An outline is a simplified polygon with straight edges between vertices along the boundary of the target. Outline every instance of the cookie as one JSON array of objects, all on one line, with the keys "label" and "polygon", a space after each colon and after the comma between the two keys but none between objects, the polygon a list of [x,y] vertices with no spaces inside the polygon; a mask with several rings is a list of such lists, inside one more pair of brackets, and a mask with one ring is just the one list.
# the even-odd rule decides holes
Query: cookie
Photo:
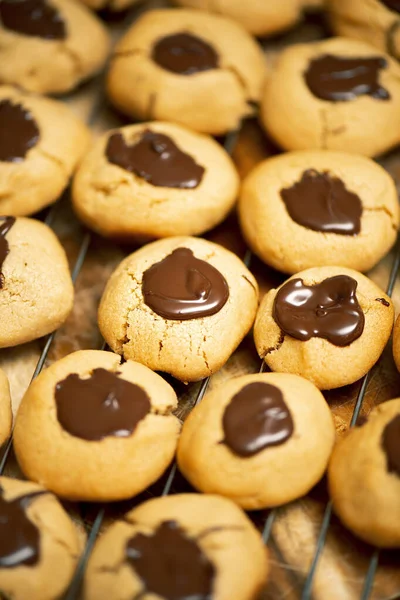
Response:
[{"label": "cookie", "polygon": [[58,94],[70,91],[80,83],[100,70],[104,64],[109,50],[109,39],[107,31],[99,19],[80,3],[72,0],[0,0],[0,82],[17,85],[27,90],[46,94],[53,93]]},{"label": "cookie", "polygon": [[213,493],[228,497],[245,509],[252,510],[276,506],[292,501],[306,494],[321,478],[325,471],[334,444],[335,429],[330,409],[321,393],[312,383],[296,375],[269,373],[243,376],[229,380],[209,393],[190,413],[184,424],[178,447],[178,465],[181,472],[196,489],[206,493]]},{"label": "cookie", "polygon": [[109,280],[100,303],[99,314],[99,324],[101,332],[111,349],[127,359],[137,360],[154,370],[166,372],[185,382],[196,381],[208,376],[221,368],[253,325],[258,303],[258,286],[253,276],[238,257],[221,246],[199,238],[175,237],[154,242],[128,256],[117,268]]},{"label": "cookie", "polygon": [[107,87],[110,99],[118,109],[132,117],[144,120],[163,120],[177,122],[204,133],[223,134],[238,127],[242,119],[253,114],[255,109],[254,104],[260,100],[265,77],[266,65],[262,50],[245,30],[230,19],[189,9],[165,9],[145,12],[131,28],[116,46],[108,74]]},{"label": "cookie", "polygon": [[81,550],[81,543],[78,537],[77,530],[57,499],[45,489],[33,483],[9,478],[0,477],[0,591],[2,598],[17,600],[55,600],[61,597],[73,576]]},{"label": "cookie", "polygon": [[74,292],[66,255],[58,239],[49,227],[41,222],[29,218],[0,217],[0,348],[15,346],[41,337],[59,328],[64,322],[72,309]]},{"label": "cookie", "polygon": [[290,46],[282,52],[266,86],[261,108],[261,120],[268,134],[285,150],[319,149],[338,150],[369,156],[381,154],[399,143],[400,139],[400,65],[389,56],[364,42],[343,38],[332,38],[326,40]]},{"label": "cookie", "polygon": [[74,179],[73,200],[76,213],[87,225],[103,235],[121,238],[155,238],[176,235],[195,235],[203,233],[221,222],[232,208],[238,194],[239,178],[232,160],[223,148],[210,137],[195,133],[177,125],[154,122],[124,127],[110,132],[97,141],[82,163]]},{"label": "cookie", "polygon": [[64,103],[20,91],[10,86],[0,86],[0,214],[5,215],[24,216],[32,214],[53,203],[58,199],[67,185],[71,176],[87,147],[90,139],[90,134],[87,128],[70,110]]},{"label": "cookie", "polygon": [[243,184],[239,204],[239,212],[242,231],[251,249],[265,262],[278,270],[292,274],[301,270],[317,266],[339,265],[362,271],[368,271],[388,252],[395,242],[399,225],[399,211],[396,187],[390,175],[379,165],[370,159],[352,154],[329,151],[300,151],[283,154],[263,161],[248,175]]},{"label": "cookie", "polygon": [[113,598],[139,598],[182,599],[251,600],[257,597],[266,580],[268,571],[267,551],[258,532],[245,514],[228,499],[210,495],[180,494],[150,500],[128,513],[124,519],[113,524],[98,540],[89,561],[85,579],[84,600],[107,600]]},{"label": "cookie", "polygon": [[378,547],[400,548],[400,397],[381,404],[371,412],[366,423],[351,430],[346,437],[337,444],[332,455],[328,472],[329,488],[335,512],[344,524],[363,540]]},{"label": "cookie", "polygon": [[393,353],[395,362],[398,370],[400,371],[400,316],[398,316],[396,320],[393,332]]},{"label": "cookie", "polygon": [[177,405],[176,395],[171,386],[143,365],[129,361],[122,364],[120,357],[110,352],[87,350],[73,353],[58,361],[40,374],[26,392],[17,415],[14,436],[14,447],[19,464],[28,478],[41,483],[61,497],[85,501],[112,501],[130,498],[144,490],[161,476],[173,458],[181,423],[171,412]]},{"label": "cookie", "polygon": [[10,390],[8,380],[6,375],[2,369],[0,369],[0,446],[8,439],[11,433],[12,423],[12,414],[11,403]]},{"label": "cookie", "polygon": [[258,353],[273,371],[297,374],[308,379],[321,389],[331,389],[353,383],[366,374],[379,358],[391,334],[394,317],[394,309],[390,298],[371,280],[354,270],[334,266],[312,268],[294,275],[279,287],[268,292],[260,305],[254,328],[254,339]]}]

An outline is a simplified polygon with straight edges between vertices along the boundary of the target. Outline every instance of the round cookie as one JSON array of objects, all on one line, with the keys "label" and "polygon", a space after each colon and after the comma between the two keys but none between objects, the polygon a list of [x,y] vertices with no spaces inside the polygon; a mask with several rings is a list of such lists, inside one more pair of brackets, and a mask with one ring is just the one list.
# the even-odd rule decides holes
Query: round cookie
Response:
[{"label": "round cookie", "polygon": [[371,412],[366,423],[349,431],[348,436],[339,441],[333,452],[329,466],[328,479],[330,493],[335,511],[344,524],[363,540],[378,547],[400,548],[400,397],[381,404]]},{"label": "round cookie", "polygon": [[70,272],[65,252],[52,230],[42,222],[26,218],[0,217],[0,348],[15,346],[39,338],[59,328],[64,322],[72,309],[74,293]]},{"label": "round cookie", "polygon": [[53,203],[58,199],[67,185],[72,174],[86,149],[90,139],[90,134],[87,128],[64,103],[27,93],[10,86],[0,86],[0,214],[5,215],[24,216],[32,214]]},{"label": "round cookie", "polygon": [[399,143],[400,139],[400,65],[387,55],[366,43],[344,38],[333,38],[326,40],[291,46],[282,52],[266,86],[261,108],[261,120],[268,134],[285,150],[318,149],[338,150],[370,156],[381,154]]},{"label": "round cookie", "polygon": [[10,391],[8,379],[6,375],[2,369],[0,369],[0,446],[8,439],[11,433],[12,425],[12,413]]},{"label": "round cookie", "polygon": [[397,369],[400,371],[400,316],[399,314],[396,320],[393,332],[393,354]]},{"label": "round cookie", "polygon": [[27,90],[45,94],[54,93],[58,94],[70,91],[80,83],[100,70],[106,60],[109,48],[109,36],[103,24],[88,8],[73,0],[0,0],[0,82],[17,85]]},{"label": "round cookie", "polygon": [[54,363],[39,375],[26,392],[17,415],[14,436],[14,446],[19,465],[28,478],[41,483],[61,497],[85,501],[112,501],[126,499],[140,493],[160,477],[173,459],[181,422],[171,413],[177,406],[176,395],[171,386],[145,366],[129,361],[122,364],[120,356],[105,351],[87,350],[73,353]]},{"label": "round cookie", "polygon": [[263,299],[258,312],[254,328],[254,339],[258,353],[273,371],[297,374],[308,379],[321,389],[332,389],[355,382],[368,372],[379,358],[391,334],[394,317],[394,309],[390,298],[368,278],[354,270],[333,266],[312,268],[294,275],[278,288],[270,290]]},{"label": "round cookie", "polygon": [[144,120],[163,120],[177,122],[204,133],[223,134],[238,127],[242,119],[255,113],[254,104],[260,101],[266,70],[266,62],[261,48],[242,27],[230,19],[189,9],[166,9],[149,11],[142,15],[116,46],[108,74],[107,87],[110,99],[118,109],[132,117]]},{"label": "round cookie", "polygon": [[370,159],[352,154],[329,151],[299,151],[283,154],[263,161],[248,175],[243,184],[239,204],[239,212],[242,231],[251,249],[265,262],[278,270],[292,274],[301,270],[317,266],[340,265],[362,271],[368,271],[386,254],[396,241],[399,219],[397,191],[391,176],[379,165]]},{"label": "round cookie", "polygon": [[184,424],[178,447],[178,466],[183,474],[194,487],[205,493],[213,493],[228,497],[248,511],[281,505],[303,496],[320,480],[326,469],[335,439],[335,429],[330,409],[320,391],[311,382],[295,375],[274,373],[241,376],[230,380],[208,394],[190,413]]},{"label": "round cookie", "polygon": [[133,238],[148,238],[200,234],[220,223],[225,218],[235,202],[239,187],[239,178],[232,160],[223,148],[211,138],[174,124],[155,122],[124,127],[110,132],[97,141],[82,163],[74,179],[73,198],[75,210],[80,218],[89,226],[105,236]]},{"label": "round cookie", "polygon": [[61,597],[73,576],[81,550],[81,543],[74,525],[54,495],[36,484],[9,478],[0,477],[0,588],[2,597],[17,600],[55,600]]},{"label": "round cookie", "polygon": [[111,598],[174,598],[226,600],[252,600],[257,597],[266,580],[268,571],[267,551],[258,532],[245,514],[229,500],[217,496],[192,494],[179,494],[150,500],[128,513],[122,521],[117,521],[98,540],[90,558],[85,578],[84,595],[85,600],[107,600]]},{"label": "round cookie", "polygon": [[101,301],[99,311],[99,326],[102,334],[110,348],[127,359],[137,360],[154,370],[166,372],[185,382],[196,381],[208,376],[222,367],[253,325],[258,303],[258,286],[253,276],[238,257],[221,246],[199,238],[175,237],[154,242],[128,256],[117,268],[108,282]]}]

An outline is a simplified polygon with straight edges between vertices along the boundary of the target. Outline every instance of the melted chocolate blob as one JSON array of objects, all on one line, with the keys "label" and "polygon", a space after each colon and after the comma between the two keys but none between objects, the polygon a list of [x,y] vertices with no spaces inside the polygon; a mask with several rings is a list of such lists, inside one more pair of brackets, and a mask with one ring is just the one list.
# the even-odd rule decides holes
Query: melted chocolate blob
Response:
[{"label": "melted chocolate blob", "polygon": [[177,33],[162,38],[155,43],[152,53],[152,59],[162,68],[180,75],[192,75],[200,72],[218,68],[219,64],[219,58],[217,53],[212,46],[193,34],[185,33]]},{"label": "melted chocolate blob", "polygon": [[183,529],[175,521],[165,521],[160,524],[153,534],[148,535],[140,533],[131,538],[128,542],[126,548],[126,559],[141,579],[147,593],[156,595],[166,600],[212,600],[215,568],[195,541],[188,537]]},{"label": "melted chocolate blob", "polygon": [[36,122],[31,113],[19,104],[14,104],[8,100],[2,100],[0,103],[0,161],[5,162],[22,162],[25,158],[29,150],[35,146],[38,142],[40,137],[40,133]]},{"label": "melted chocolate blob", "polygon": [[166,135],[146,130],[139,141],[131,145],[127,144],[121,133],[112,134],[108,140],[106,154],[108,161],[143,178],[149,183],[155,186],[184,189],[194,189],[199,185],[203,177],[205,169],[196,163],[192,157],[179,149],[171,138]]},{"label": "melted chocolate blob", "polygon": [[400,415],[396,415],[386,426],[383,432],[382,439],[382,446],[387,458],[387,467],[388,471],[395,474],[400,477]]},{"label": "melted chocolate blob", "polygon": [[196,258],[191,250],[186,248],[178,248],[161,261],[154,264],[143,273],[142,292],[146,305],[159,315],[167,319],[176,320],[186,320],[200,318],[213,315],[220,311],[227,301],[229,296],[229,287],[224,277],[216,268],[204,261]]},{"label": "melted chocolate blob", "polygon": [[94,369],[89,379],[81,379],[78,374],[71,374],[65,379],[56,384],[55,397],[57,409],[57,417],[62,427],[72,435],[90,441],[97,441],[109,436],[122,437],[128,437],[135,429],[140,421],[149,413],[151,406],[149,398],[143,389],[137,385],[118,377],[119,373],[114,373],[102,368]]},{"label": "melted chocolate blob", "polygon": [[351,101],[362,95],[367,95],[380,100],[388,100],[390,96],[389,92],[379,84],[380,70],[387,68],[387,61],[383,57],[361,58],[352,58],[342,57],[326,54],[318,57],[310,61],[308,68],[304,75],[308,87],[314,96],[323,100],[332,101]]},{"label": "melted chocolate blob", "polygon": [[223,442],[236,454],[242,457],[252,456],[269,447],[282,444],[293,435],[294,426],[291,414],[283,398],[282,392],[275,386],[261,382],[254,382],[242,388],[231,400],[224,411],[223,420],[224,438]]},{"label": "melted chocolate blob", "polygon": [[5,28],[26,36],[37,37],[49,40],[61,40],[66,38],[67,33],[64,21],[58,10],[53,6],[44,0],[0,0],[0,20]]},{"label": "melted chocolate blob", "polygon": [[296,182],[292,187],[280,190],[281,195],[290,216],[293,220],[304,227],[320,232],[347,235],[355,235],[359,233],[361,226],[362,204],[358,195],[348,190],[341,179],[331,176],[328,172],[320,173],[311,169],[304,172],[300,181]]},{"label": "melted chocolate blob", "polygon": [[347,346],[361,336],[364,328],[365,317],[356,297],[357,281],[347,275],[340,275],[328,278],[317,284],[309,286],[305,284],[298,278],[290,280],[280,288],[275,298],[273,309],[273,318],[284,333],[302,341],[306,341],[313,337],[318,337],[326,339],[336,346]]},{"label": "melted chocolate blob", "polygon": [[390,304],[386,299],[382,298],[376,298],[375,300],[381,303],[383,306],[388,307],[390,306]]},{"label": "melted chocolate blob", "polygon": [[390,10],[394,12],[400,13],[400,0],[380,0],[382,4],[383,4]]},{"label": "melted chocolate blob", "polygon": [[0,290],[4,285],[4,276],[2,272],[2,269],[4,262],[10,251],[8,242],[5,236],[8,233],[15,222],[15,217],[7,216],[9,217],[0,217]]},{"label": "melted chocolate blob", "polygon": [[36,498],[46,493],[41,491],[31,493],[12,500],[5,500],[3,490],[0,486],[0,568],[9,568],[18,567],[22,565],[29,566],[33,566],[37,564],[40,558],[40,533],[37,527],[26,515],[26,511],[31,502]]}]

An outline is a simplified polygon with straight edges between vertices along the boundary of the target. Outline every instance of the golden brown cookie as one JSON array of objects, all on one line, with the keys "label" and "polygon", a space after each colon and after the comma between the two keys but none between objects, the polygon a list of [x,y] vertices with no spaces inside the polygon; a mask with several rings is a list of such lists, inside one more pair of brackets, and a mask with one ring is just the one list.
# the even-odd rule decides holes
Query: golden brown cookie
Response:
[{"label": "golden brown cookie", "polygon": [[228,497],[247,510],[260,509],[284,504],[305,495],[321,478],[326,468],[335,440],[335,429],[330,409],[321,393],[311,382],[295,375],[275,373],[242,376],[230,380],[208,394],[190,413],[184,424],[178,447],[178,466],[189,482],[202,492],[213,493]]},{"label": "golden brown cookie", "polygon": [[121,238],[154,238],[176,235],[195,235],[203,233],[221,222],[232,208],[238,194],[239,180],[234,164],[225,150],[211,138],[174,124],[154,122],[124,127],[107,133],[97,141],[85,158],[74,179],[73,196],[75,211],[86,224],[103,235]]},{"label": "golden brown cookie", "polygon": [[17,85],[30,91],[42,93],[64,93],[73,89],[80,83],[100,70],[106,60],[109,48],[109,39],[107,31],[99,19],[80,3],[72,0],[0,0],[0,82]]},{"label": "golden brown cookie", "polygon": [[10,391],[8,379],[4,371],[0,369],[0,446],[8,439],[11,433],[12,423],[12,413]]},{"label": "golden brown cookie", "polygon": [[90,8],[94,10],[102,10],[104,9],[111,12],[117,12],[124,11],[134,5],[138,4],[144,0],[79,0],[84,4]]},{"label": "golden brown cookie", "polygon": [[350,269],[332,266],[312,268],[294,275],[278,288],[270,290],[263,299],[258,312],[254,328],[254,337],[257,351],[271,369],[275,371],[300,375],[310,380],[320,389],[332,389],[355,382],[368,372],[379,358],[391,334],[394,317],[394,309],[390,298],[374,283],[362,274]]},{"label": "golden brown cookie", "polygon": [[54,495],[34,483],[1,477],[0,482],[0,593],[3,598],[18,600],[55,600],[61,597],[73,576],[81,549],[81,543],[74,525]]},{"label": "golden brown cookie", "polygon": [[115,522],[98,541],[90,558],[85,580],[84,600],[104,600],[140,597],[147,598],[212,598],[216,600],[252,600],[257,597],[266,580],[268,571],[267,551],[258,532],[245,514],[228,499],[210,495],[180,494],[150,500],[128,513],[123,520]]},{"label": "golden brown cookie", "polygon": [[99,309],[99,327],[106,341],[113,350],[127,359],[136,360],[157,371],[164,371],[185,382],[196,381],[210,375],[222,367],[253,325],[258,303],[258,288],[255,279],[238,257],[221,246],[199,238],[174,237],[154,242],[131,254],[119,265],[107,284]]},{"label": "golden brown cookie", "polygon": [[129,361],[122,364],[120,357],[110,352],[87,350],[73,353],[54,363],[39,375],[26,392],[17,415],[14,436],[14,447],[19,464],[28,478],[43,484],[60,496],[75,500],[98,501],[111,501],[129,498],[144,490],[161,476],[173,458],[181,423],[171,412],[177,405],[176,395],[171,386],[145,366]]},{"label": "golden brown cookie", "polygon": [[348,436],[339,441],[333,452],[328,471],[329,488],[335,511],[344,524],[363,540],[379,547],[400,548],[400,398],[382,403],[371,412],[366,423],[349,431]]},{"label": "golden brown cookie", "polygon": [[327,40],[290,46],[282,52],[266,86],[261,108],[262,122],[268,133],[285,150],[319,149],[338,150],[370,156],[381,154],[399,143],[400,139],[400,65],[389,56],[364,42],[343,38],[332,38]]},{"label": "golden brown cookie", "polygon": [[243,184],[239,204],[241,228],[250,247],[264,262],[279,270],[290,274],[315,266],[339,265],[362,271],[368,271],[386,254],[396,241],[399,219],[398,201],[396,187],[391,177],[380,165],[368,158],[346,153],[327,151],[297,151],[283,154],[263,161],[248,175]]},{"label": "golden brown cookie", "polygon": [[162,120],[178,122],[200,132],[215,134],[223,134],[238,127],[242,119],[254,113],[254,104],[260,100],[265,77],[266,65],[262,50],[242,27],[229,19],[189,9],[166,9],[149,11],[137,21],[116,46],[108,75],[107,86],[109,97],[118,109],[132,117],[144,120]]}]

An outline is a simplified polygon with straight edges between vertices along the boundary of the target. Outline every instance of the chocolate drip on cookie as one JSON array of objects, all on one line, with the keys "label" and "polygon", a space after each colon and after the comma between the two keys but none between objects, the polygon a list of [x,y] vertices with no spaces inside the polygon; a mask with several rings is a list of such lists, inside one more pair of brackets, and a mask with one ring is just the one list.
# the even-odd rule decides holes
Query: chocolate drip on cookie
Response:
[{"label": "chocolate drip on cookie", "polygon": [[390,94],[379,82],[380,71],[389,65],[384,57],[358,58],[342,57],[326,54],[311,60],[304,75],[306,83],[313,95],[323,100],[332,101],[351,101],[360,96],[367,95],[380,100],[390,100]]},{"label": "chocolate drip on cookie", "polygon": [[109,137],[106,148],[106,154],[108,161],[130,172],[134,173],[154,186],[183,189],[195,189],[202,180],[205,169],[196,163],[190,155],[180,150],[173,140],[166,135],[149,130],[145,130],[139,140],[131,145],[127,143],[121,133],[114,133]]},{"label": "chocolate drip on cookie", "polygon": [[312,169],[303,172],[301,179],[290,187],[282,189],[280,193],[290,217],[298,224],[315,231],[326,233],[334,233],[344,235],[355,235],[361,232],[362,203],[358,195],[348,190],[342,180],[325,172],[321,173]]},{"label": "chocolate drip on cookie", "polygon": [[390,10],[394,12],[400,13],[400,0],[380,0],[380,2],[384,5]]},{"label": "chocolate drip on cookie", "polygon": [[229,296],[229,287],[223,275],[212,265],[195,257],[189,248],[177,248],[162,260],[154,264],[143,273],[142,291],[145,303],[157,314],[167,319],[176,320],[186,320],[200,318],[213,315],[220,311],[227,301]]},{"label": "chocolate drip on cookie", "polygon": [[138,533],[128,540],[126,547],[126,560],[132,567],[143,582],[146,592],[168,600],[211,600],[213,595],[213,586],[215,574],[215,568],[197,543],[187,535],[176,521],[163,521],[152,534]]},{"label": "chocolate drip on cookie", "polygon": [[396,415],[386,426],[382,435],[382,446],[386,455],[387,463],[387,468],[390,473],[393,473],[400,477],[400,415]]},{"label": "chocolate drip on cookie", "polygon": [[323,338],[337,346],[347,346],[360,337],[364,329],[365,317],[356,295],[357,281],[347,275],[340,275],[328,278],[319,283],[312,285],[307,285],[299,278],[290,280],[279,289],[274,300],[273,311],[273,317],[283,333],[305,342],[313,337]]},{"label": "chocolate drip on cookie", "polygon": [[190,75],[209,70],[218,68],[219,64],[219,58],[217,53],[212,46],[200,38],[192,34],[182,32],[164,37],[160,39],[154,44],[152,52],[152,58],[158,65],[164,69],[180,75]]},{"label": "chocolate drip on cookie", "polygon": [[119,377],[119,373],[110,372],[102,368],[94,369],[89,378],[81,379],[77,373],[68,375],[65,379],[57,383],[55,390],[55,398],[57,410],[57,417],[63,429],[72,435],[90,441],[97,441],[109,436],[122,437],[128,437],[136,428],[139,423],[150,412],[151,404],[148,396],[144,390],[139,386]]},{"label": "chocolate drip on cookie", "polygon": [[31,113],[22,106],[7,99],[0,100],[0,161],[5,162],[20,162],[24,160],[29,150],[38,143],[40,136],[39,128]]},{"label": "chocolate drip on cookie", "polygon": [[293,420],[289,410],[283,398],[282,392],[275,386],[262,382],[254,382],[242,388],[231,400],[225,409],[223,416],[224,443],[236,454],[242,457],[252,456],[269,447],[283,444],[292,436],[294,428]]},{"label": "chocolate drip on cookie", "polygon": [[2,270],[4,262],[8,255],[10,250],[8,242],[5,236],[8,233],[15,222],[15,217],[9,216],[5,217],[0,217],[0,290],[4,285],[4,276]]},{"label": "chocolate drip on cookie", "polygon": [[61,40],[65,39],[67,34],[65,24],[61,15],[57,9],[45,0],[1,0],[0,5],[0,20],[5,28],[26,36],[37,37],[49,40]]}]

